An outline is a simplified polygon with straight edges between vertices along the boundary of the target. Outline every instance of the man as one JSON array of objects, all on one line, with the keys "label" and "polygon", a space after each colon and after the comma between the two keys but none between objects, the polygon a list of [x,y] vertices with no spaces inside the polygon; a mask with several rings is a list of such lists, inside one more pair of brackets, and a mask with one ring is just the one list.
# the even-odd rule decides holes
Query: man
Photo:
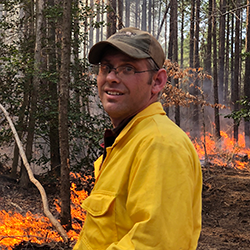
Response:
[{"label": "man", "polygon": [[82,249],[109,250],[165,250],[191,250],[196,249],[201,227],[201,197],[202,181],[200,164],[195,150],[187,135],[167,117],[158,99],[167,79],[166,71],[162,68],[165,58],[163,50],[155,38],[148,33],[134,28],[124,28],[105,41],[95,44],[91,49],[89,55],[90,63],[99,65],[99,71],[97,79],[98,92],[104,108],[110,117],[114,128],[113,130],[106,130],[104,138],[105,146],[104,154],[95,163],[95,171],[96,183],[90,196],[83,202],[82,206],[87,212],[86,220],[74,250]]}]

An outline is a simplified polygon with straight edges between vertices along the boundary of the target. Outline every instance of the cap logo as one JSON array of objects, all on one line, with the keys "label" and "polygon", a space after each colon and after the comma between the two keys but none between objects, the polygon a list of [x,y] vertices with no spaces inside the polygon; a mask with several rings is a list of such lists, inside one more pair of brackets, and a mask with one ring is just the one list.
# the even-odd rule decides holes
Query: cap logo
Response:
[{"label": "cap logo", "polygon": [[133,33],[128,31],[126,32],[118,32],[111,37],[111,38],[116,37],[132,37],[136,36],[136,33]]}]

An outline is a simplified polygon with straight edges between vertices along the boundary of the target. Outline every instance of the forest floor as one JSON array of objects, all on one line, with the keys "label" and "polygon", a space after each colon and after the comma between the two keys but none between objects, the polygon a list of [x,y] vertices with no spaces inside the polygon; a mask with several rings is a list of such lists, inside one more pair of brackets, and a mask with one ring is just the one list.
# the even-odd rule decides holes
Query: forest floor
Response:
[{"label": "forest floor", "polygon": [[[250,170],[245,169],[241,170],[228,167],[216,166],[202,166],[203,176],[203,191],[202,230],[197,250],[231,250],[250,249]],[[38,192],[33,188],[27,196],[27,191],[20,189],[18,184],[4,177],[0,168],[0,210],[9,210],[24,214],[28,211],[42,214],[42,207],[40,198]],[[50,243],[43,246],[44,247],[34,244],[22,242],[19,246],[14,247],[15,250],[20,249],[67,249],[60,246],[56,247]],[[47,195],[51,201],[55,195],[56,187],[46,187]],[[0,250],[2,246],[0,241]]]},{"label": "forest floor", "polygon": [[198,250],[250,250],[250,170],[245,169],[241,170],[228,167],[214,166],[210,166],[208,167],[203,167],[203,203],[202,218],[203,222],[202,231],[199,242]]}]

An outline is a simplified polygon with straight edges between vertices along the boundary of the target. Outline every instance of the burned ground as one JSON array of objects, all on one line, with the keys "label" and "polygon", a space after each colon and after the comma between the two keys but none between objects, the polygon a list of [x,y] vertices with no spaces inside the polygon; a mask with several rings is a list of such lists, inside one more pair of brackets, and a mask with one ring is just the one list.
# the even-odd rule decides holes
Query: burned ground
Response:
[{"label": "burned ground", "polygon": [[203,175],[204,179],[203,190],[203,208],[202,213],[203,225],[198,250],[227,250],[231,249],[238,250],[245,250],[250,249],[250,208],[249,210],[250,202],[250,174],[249,170],[241,170],[227,167],[215,166],[209,166],[207,167],[203,167]]},{"label": "burned ground", "polygon": [[[214,166],[209,165],[202,168],[203,174],[203,206],[202,215],[203,223],[201,236],[199,241],[198,250],[245,250],[250,249],[250,172],[248,169],[243,170],[235,169],[230,167]],[[17,183],[3,176],[3,173],[0,172],[0,210],[11,210],[25,215],[28,210],[34,213],[42,214],[42,203],[38,191],[34,188],[30,189],[27,196],[27,191],[20,189]],[[71,249],[72,247],[64,246],[60,243],[49,243],[41,245],[27,242],[23,242],[14,247],[15,250],[20,249]],[[57,194],[54,192],[56,187],[45,186],[51,205],[53,199]],[[52,206],[52,212],[56,213]],[[0,250],[1,248],[1,240],[0,242]]]}]

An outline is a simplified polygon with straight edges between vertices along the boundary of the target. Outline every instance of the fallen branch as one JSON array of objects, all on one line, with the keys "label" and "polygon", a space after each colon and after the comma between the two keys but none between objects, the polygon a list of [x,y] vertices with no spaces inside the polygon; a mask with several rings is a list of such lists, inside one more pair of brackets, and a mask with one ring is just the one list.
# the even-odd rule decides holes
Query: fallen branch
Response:
[{"label": "fallen branch", "polygon": [[10,204],[14,206],[20,210],[21,211],[23,211],[23,209],[18,205],[16,203],[10,202]]},{"label": "fallen branch", "polygon": [[41,240],[45,240],[43,241],[48,240],[53,241],[56,239],[54,238],[50,238],[44,237],[33,235],[27,235],[29,236],[25,235],[15,235],[17,236],[11,235],[0,235],[0,241],[1,241],[7,238],[12,238],[10,239],[14,238],[12,239],[21,238],[35,238]]},{"label": "fallen branch", "polygon": [[23,147],[16,130],[14,125],[8,113],[4,107],[0,104],[0,107],[9,123],[10,126],[17,144],[19,149],[19,153],[22,159],[24,165],[28,173],[29,178],[32,183],[37,187],[41,195],[43,204],[44,212],[47,217],[48,217],[52,224],[57,230],[65,242],[68,242],[68,237],[64,229],[61,224],[57,221],[50,211],[49,209],[47,197],[46,193],[43,187],[40,183],[34,176],[24,151]]}]

